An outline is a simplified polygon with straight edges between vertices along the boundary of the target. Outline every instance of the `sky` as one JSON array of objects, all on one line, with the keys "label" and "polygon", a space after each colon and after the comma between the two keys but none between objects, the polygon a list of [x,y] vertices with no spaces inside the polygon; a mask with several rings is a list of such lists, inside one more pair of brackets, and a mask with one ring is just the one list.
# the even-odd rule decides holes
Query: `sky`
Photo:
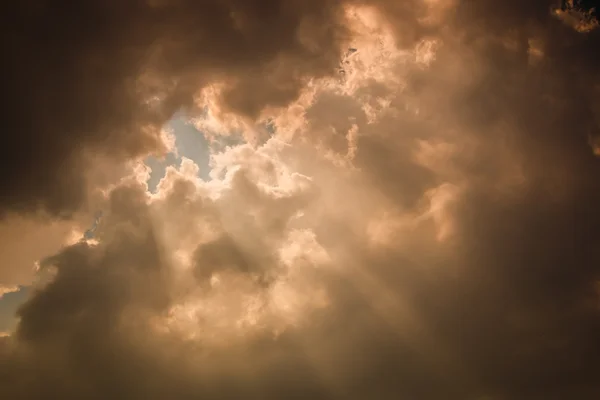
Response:
[{"label": "sky", "polygon": [[62,8],[46,0],[29,0],[7,4],[2,29],[5,146],[0,146],[0,398],[32,400],[53,396],[63,399],[285,399],[556,400],[600,398],[600,161],[600,29],[593,1],[442,0],[190,0],[88,1]]},{"label": "sky", "polygon": [[155,191],[158,184],[164,175],[168,166],[180,164],[183,157],[193,160],[199,167],[199,178],[206,180],[209,178],[210,167],[209,162],[211,146],[204,136],[185,115],[176,115],[164,126],[164,129],[172,135],[174,142],[173,150],[161,157],[148,157],[144,162],[150,169],[150,178],[148,181],[149,191]]}]

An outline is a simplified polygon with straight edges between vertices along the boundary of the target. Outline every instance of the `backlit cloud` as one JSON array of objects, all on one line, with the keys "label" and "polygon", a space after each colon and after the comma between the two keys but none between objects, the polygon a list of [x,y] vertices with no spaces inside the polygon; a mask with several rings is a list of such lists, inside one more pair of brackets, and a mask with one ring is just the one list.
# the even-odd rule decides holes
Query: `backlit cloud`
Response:
[{"label": "backlit cloud", "polygon": [[[0,394],[7,398],[42,399],[50,394],[65,399],[231,399],[235,398],[392,399],[593,399],[598,397],[600,241],[600,163],[595,153],[598,124],[598,30],[578,29],[571,19],[584,14],[591,24],[596,18],[579,3],[569,2],[561,10],[555,2],[414,0],[410,1],[156,1],[128,3],[94,2],[59,12],[43,2],[9,6],[20,25],[9,25],[12,112],[5,164],[0,229],[5,249],[0,258],[0,294],[23,284],[35,284],[26,302],[17,310],[18,326],[0,337]],[[174,115],[196,128],[210,160],[174,155],[159,182],[144,158],[182,151],[177,129],[165,126]]]}]

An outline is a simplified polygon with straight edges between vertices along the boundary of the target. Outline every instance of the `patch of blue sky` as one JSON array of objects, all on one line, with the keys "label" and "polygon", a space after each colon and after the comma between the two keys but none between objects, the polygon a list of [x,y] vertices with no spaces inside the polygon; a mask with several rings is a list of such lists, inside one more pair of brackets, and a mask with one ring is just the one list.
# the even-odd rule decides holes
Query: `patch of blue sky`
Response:
[{"label": "patch of blue sky", "polygon": [[167,124],[165,128],[172,132],[174,136],[176,153],[168,153],[164,159],[153,157],[146,158],[145,162],[152,170],[148,184],[150,190],[154,192],[159,182],[164,176],[167,167],[180,164],[182,157],[188,158],[194,161],[199,167],[199,174],[202,179],[208,179],[210,170],[209,164],[210,156],[210,146],[204,135],[195,126],[184,113],[177,113]]},{"label": "patch of blue sky", "polygon": [[265,131],[267,134],[264,141],[265,142],[276,134],[277,131],[275,123],[272,119],[270,119],[265,122],[263,128],[264,126]]},{"label": "patch of blue sky", "polygon": [[94,236],[98,225],[103,214],[102,211],[97,211],[99,212],[96,212],[92,226],[84,233],[83,238],[86,240],[92,239]]},{"label": "patch of blue sky", "polygon": [[[239,132],[233,132],[229,135],[219,136],[214,140],[209,142],[203,132],[199,130],[191,119],[184,112],[180,112],[175,114],[171,120],[164,126],[174,135],[176,152],[167,154],[162,160],[155,157],[149,157],[144,161],[152,170],[148,184],[150,191],[154,192],[159,182],[164,176],[167,167],[172,166],[179,166],[183,157],[190,159],[199,166],[199,178],[206,181],[210,179],[210,157],[212,153],[224,150],[226,147],[238,145],[244,142],[243,135]],[[267,129],[271,136],[275,130],[271,123]]]}]

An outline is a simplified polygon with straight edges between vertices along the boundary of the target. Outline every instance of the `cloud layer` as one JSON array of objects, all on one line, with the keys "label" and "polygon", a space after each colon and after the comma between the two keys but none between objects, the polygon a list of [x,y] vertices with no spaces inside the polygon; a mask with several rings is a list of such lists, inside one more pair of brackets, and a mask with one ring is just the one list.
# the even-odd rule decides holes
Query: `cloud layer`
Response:
[{"label": "cloud layer", "polygon": [[[156,1],[88,3],[59,12],[42,0],[10,5],[13,23],[6,26],[10,109],[3,157],[0,235],[15,242],[2,251],[0,288],[35,282],[35,290],[20,310],[17,330],[0,339],[0,393],[7,398],[62,398],[185,399],[278,398],[353,399],[593,399],[598,397],[600,313],[600,216],[600,165],[595,144],[600,130],[598,32],[583,3],[430,0],[394,1]],[[200,180],[197,161],[187,159],[169,168],[155,191],[148,190],[149,168],[140,161],[148,154],[162,155],[175,147],[161,127],[181,108],[209,139],[236,132],[248,142],[212,152],[210,180]],[[77,239],[97,208],[103,212],[92,238]]]}]

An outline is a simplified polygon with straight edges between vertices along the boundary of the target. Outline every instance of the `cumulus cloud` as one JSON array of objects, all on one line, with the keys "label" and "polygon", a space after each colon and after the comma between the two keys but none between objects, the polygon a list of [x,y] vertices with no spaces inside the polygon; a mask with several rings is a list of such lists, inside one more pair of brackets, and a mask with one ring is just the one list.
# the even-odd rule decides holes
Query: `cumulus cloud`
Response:
[{"label": "cumulus cloud", "polygon": [[[317,2],[159,1],[87,5],[66,19],[51,19],[44,1],[11,10],[32,23],[10,28],[13,47],[34,49],[10,60],[16,72],[33,73],[35,57],[45,54],[47,67],[26,82],[32,90],[13,84],[18,117],[24,152],[5,171],[14,179],[2,201],[4,237],[15,242],[1,269],[6,288],[29,279],[17,275],[35,261],[44,277],[18,312],[17,330],[0,338],[0,393],[8,398],[128,398],[249,398],[592,399],[598,396],[600,313],[599,227],[600,167],[595,153],[598,113],[597,31],[574,30],[552,1],[347,1]],[[208,139],[235,133],[247,141],[211,152],[209,180],[200,179],[198,161],[186,159],[168,168],[155,191],[148,190],[149,168],[140,161],[146,154],[170,151],[174,138],[163,133],[162,124],[181,107]],[[80,236],[91,210],[103,210],[92,238]],[[69,46],[49,51],[72,36],[71,27],[79,32]],[[46,232],[35,229],[44,220]]]}]

